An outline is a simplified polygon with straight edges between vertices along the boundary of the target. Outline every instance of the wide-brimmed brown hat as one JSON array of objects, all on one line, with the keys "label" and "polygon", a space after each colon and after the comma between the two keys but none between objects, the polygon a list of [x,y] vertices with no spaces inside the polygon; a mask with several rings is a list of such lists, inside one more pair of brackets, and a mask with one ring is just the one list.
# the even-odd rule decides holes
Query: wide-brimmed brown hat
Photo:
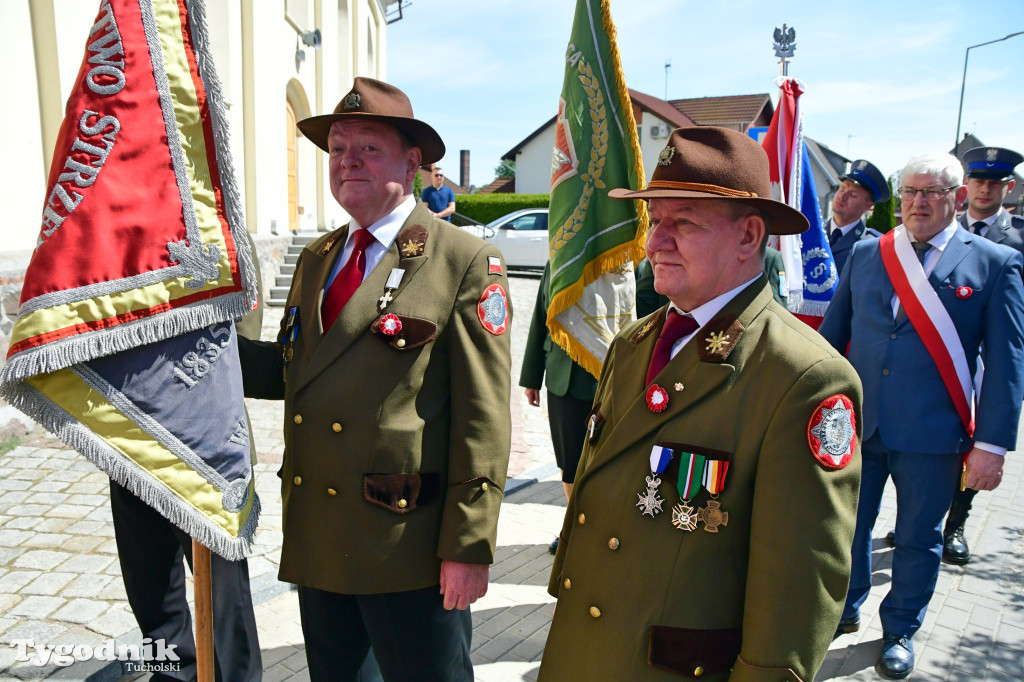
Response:
[{"label": "wide-brimmed brown hat", "polygon": [[422,152],[422,165],[426,165],[440,160],[445,154],[445,146],[439,135],[431,126],[415,118],[409,98],[399,89],[381,81],[369,78],[356,77],[351,91],[338,103],[332,114],[316,116],[300,120],[297,125],[301,132],[319,148],[328,151],[328,137],[331,125],[336,121],[353,119],[382,122],[393,126],[405,134]]},{"label": "wide-brimmed brown hat", "polygon": [[702,126],[675,129],[672,133],[666,146],[660,154],[651,180],[646,189],[635,191],[624,188],[611,189],[608,196],[617,199],[688,198],[738,201],[755,207],[767,217],[769,234],[799,234],[809,229],[808,221],[798,210],[771,198],[771,191],[768,156],[759,144],[745,133],[718,127]]}]

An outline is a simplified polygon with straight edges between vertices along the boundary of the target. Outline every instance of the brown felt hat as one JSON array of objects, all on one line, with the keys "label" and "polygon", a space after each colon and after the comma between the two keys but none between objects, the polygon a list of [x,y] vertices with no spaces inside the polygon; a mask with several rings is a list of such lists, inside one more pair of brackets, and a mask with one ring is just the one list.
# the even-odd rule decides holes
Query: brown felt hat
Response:
[{"label": "brown felt hat", "polygon": [[357,77],[350,92],[340,101],[332,114],[316,116],[300,120],[297,125],[301,132],[319,148],[328,151],[328,138],[331,125],[336,121],[353,119],[358,120],[377,121],[391,125],[406,135],[422,152],[421,165],[427,165],[439,160],[445,155],[445,146],[439,135],[431,126],[414,118],[411,104],[407,96],[399,89],[381,81],[369,78]]},{"label": "brown felt hat", "polygon": [[767,217],[769,234],[799,234],[809,229],[808,221],[798,210],[771,198],[771,191],[768,156],[759,144],[746,134],[720,127],[701,126],[675,129],[672,133],[666,146],[661,152],[651,181],[645,189],[636,191],[625,188],[611,189],[609,197],[619,199],[679,198],[733,200],[755,207]]}]

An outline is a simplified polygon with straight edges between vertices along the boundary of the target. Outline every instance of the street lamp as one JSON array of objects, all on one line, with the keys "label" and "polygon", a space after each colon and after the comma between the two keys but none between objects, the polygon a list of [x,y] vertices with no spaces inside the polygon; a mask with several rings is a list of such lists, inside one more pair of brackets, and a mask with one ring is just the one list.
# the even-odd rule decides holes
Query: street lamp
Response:
[{"label": "street lamp", "polygon": [[960,140],[959,137],[965,87],[967,66],[970,50],[974,48],[1000,42],[1019,35],[1024,35],[1024,31],[1019,31],[1005,36],[1002,38],[966,47],[965,60],[960,99],[956,137],[953,148],[955,154],[957,152]]}]

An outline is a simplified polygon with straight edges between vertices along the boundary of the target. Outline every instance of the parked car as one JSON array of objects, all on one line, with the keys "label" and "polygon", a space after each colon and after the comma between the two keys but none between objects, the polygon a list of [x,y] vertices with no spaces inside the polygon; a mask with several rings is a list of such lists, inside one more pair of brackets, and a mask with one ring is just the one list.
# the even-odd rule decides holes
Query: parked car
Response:
[{"label": "parked car", "polygon": [[532,208],[515,211],[484,225],[464,226],[463,229],[494,243],[501,251],[508,267],[519,268],[543,268],[549,257],[548,222],[548,208]]}]

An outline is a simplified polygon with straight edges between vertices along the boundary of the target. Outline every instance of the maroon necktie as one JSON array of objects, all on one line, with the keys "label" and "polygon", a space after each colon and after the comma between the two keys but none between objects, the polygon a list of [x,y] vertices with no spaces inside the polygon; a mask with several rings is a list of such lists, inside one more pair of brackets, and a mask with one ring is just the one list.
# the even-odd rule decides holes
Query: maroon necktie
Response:
[{"label": "maroon necktie", "polygon": [[339,272],[325,294],[322,305],[322,315],[324,334],[328,331],[348,301],[362,282],[366,269],[366,249],[374,240],[373,235],[366,229],[357,229],[352,236],[354,247],[348,260]]},{"label": "maroon necktie", "polygon": [[650,384],[654,378],[668,363],[671,357],[672,348],[677,341],[697,330],[699,324],[689,314],[685,315],[678,313],[675,309],[671,309],[657,341],[652,356],[646,377],[646,384]]}]

